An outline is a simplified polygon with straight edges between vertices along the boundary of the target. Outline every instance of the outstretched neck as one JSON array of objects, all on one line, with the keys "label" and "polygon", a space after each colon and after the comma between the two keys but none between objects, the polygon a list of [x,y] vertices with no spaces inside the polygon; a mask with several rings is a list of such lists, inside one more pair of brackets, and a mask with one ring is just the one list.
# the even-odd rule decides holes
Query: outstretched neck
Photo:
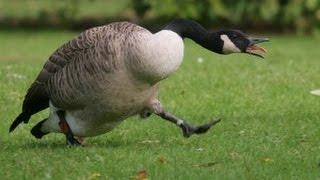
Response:
[{"label": "outstretched neck", "polygon": [[164,29],[164,30],[168,30],[172,31],[176,33],[182,38],[187,38],[191,39],[197,43],[198,44],[205,48],[215,52],[219,52],[219,41],[216,33],[212,32],[208,32],[205,28],[198,23],[194,21],[182,19],[178,19],[169,23]]}]

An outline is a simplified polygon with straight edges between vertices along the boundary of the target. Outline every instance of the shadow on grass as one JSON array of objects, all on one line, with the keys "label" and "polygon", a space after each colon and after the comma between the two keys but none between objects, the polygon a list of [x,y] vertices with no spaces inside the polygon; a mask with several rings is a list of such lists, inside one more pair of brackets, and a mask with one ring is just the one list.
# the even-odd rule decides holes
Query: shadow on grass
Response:
[{"label": "shadow on grass", "polygon": [[44,141],[32,141],[34,142],[30,142],[18,144],[14,144],[15,148],[30,149],[62,149],[67,147],[66,144],[60,142]]},{"label": "shadow on grass", "polygon": [[[131,146],[133,146],[138,143],[134,141],[124,141],[112,139],[100,140],[91,139],[86,139],[82,146],[68,146],[65,142],[64,140],[56,139],[49,140],[44,139],[38,140],[36,139],[32,140],[28,138],[26,142],[25,140],[24,142],[20,139],[17,141],[13,142],[3,142],[3,143],[6,147],[10,147],[10,149],[51,149],[49,150],[58,149],[74,149],[72,148],[82,149],[99,148],[114,149]],[[20,143],[17,142],[20,141],[22,142]]]},{"label": "shadow on grass", "polygon": [[[29,138],[25,141],[20,139],[16,141],[12,142],[3,142],[3,150],[7,150],[12,151],[13,149],[18,150],[24,150],[29,151],[27,150],[56,151],[63,151],[67,150],[76,151],[80,150],[80,151],[84,150],[84,151],[92,149],[118,150],[125,149],[136,149],[145,150],[152,149],[156,150],[164,146],[170,146],[171,142],[161,141],[156,141],[158,140],[153,141],[134,139],[129,140],[113,139],[106,139],[98,138],[86,139],[85,143],[81,146],[76,146],[72,147],[67,145],[64,140],[58,139],[42,139],[44,140],[30,139]],[[160,147],[159,144],[163,144]]]}]

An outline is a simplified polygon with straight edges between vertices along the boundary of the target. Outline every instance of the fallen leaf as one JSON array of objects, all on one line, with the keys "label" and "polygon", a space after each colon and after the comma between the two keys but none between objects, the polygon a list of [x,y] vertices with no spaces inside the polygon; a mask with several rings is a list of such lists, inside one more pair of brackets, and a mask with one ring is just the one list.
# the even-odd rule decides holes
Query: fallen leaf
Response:
[{"label": "fallen leaf", "polygon": [[161,141],[157,140],[145,140],[139,143],[146,144],[158,143]]},{"label": "fallen leaf", "polygon": [[314,95],[320,96],[320,89],[311,91],[309,92]]},{"label": "fallen leaf", "polygon": [[20,79],[26,79],[26,76],[20,74],[14,73],[10,73],[6,75],[7,78]]},{"label": "fallen leaf", "polygon": [[166,163],[167,161],[167,159],[163,156],[162,156],[158,158],[159,162],[162,164]]},{"label": "fallen leaf", "polygon": [[196,151],[204,151],[204,149],[202,148],[197,148]]},{"label": "fallen leaf", "polygon": [[211,167],[216,165],[217,164],[219,163],[217,162],[207,162],[209,163],[198,164],[192,165],[195,167]]},{"label": "fallen leaf", "polygon": [[202,57],[198,57],[197,60],[198,63],[203,63],[204,59]]},{"label": "fallen leaf", "polygon": [[262,161],[266,163],[273,162],[273,159],[269,158],[263,158]]},{"label": "fallen leaf", "polygon": [[147,176],[148,176],[146,170],[142,170],[140,171],[139,171],[135,177],[136,180],[147,180],[148,179]]},{"label": "fallen leaf", "polygon": [[99,179],[101,176],[101,174],[99,173],[94,173],[90,175],[88,179],[91,180]]},{"label": "fallen leaf", "polygon": [[241,159],[243,157],[237,152],[231,152],[230,155],[233,160],[237,159]]}]

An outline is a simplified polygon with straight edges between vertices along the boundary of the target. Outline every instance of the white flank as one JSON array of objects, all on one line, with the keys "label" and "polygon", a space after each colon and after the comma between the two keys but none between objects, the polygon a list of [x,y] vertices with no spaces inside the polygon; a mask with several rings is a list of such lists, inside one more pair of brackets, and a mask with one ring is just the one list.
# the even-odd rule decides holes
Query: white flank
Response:
[{"label": "white flank", "polygon": [[309,92],[314,95],[320,96],[320,89],[311,91]]},{"label": "white flank", "polygon": [[225,41],[224,42],[223,47],[223,52],[224,54],[237,53],[241,52],[241,50],[237,47],[236,46],[229,38],[227,35],[224,34],[220,36],[221,40]]}]

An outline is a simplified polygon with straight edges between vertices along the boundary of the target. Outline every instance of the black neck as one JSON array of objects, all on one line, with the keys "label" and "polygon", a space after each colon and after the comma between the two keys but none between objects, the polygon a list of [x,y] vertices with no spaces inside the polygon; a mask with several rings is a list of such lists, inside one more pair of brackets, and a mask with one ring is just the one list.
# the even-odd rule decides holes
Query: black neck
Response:
[{"label": "black neck", "polygon": [[165,30],[170,30],[176,33],[182,38],[189,38],[205,48],[215,52],[220,53],[219,50],[220,52],[219,42],[214,42],[218,40],[217,38],[217,34],[213,32],[209,32],[205,29],[198,23],[194,21],[182,19],[178,19],[169,23],[164,29]]}]

